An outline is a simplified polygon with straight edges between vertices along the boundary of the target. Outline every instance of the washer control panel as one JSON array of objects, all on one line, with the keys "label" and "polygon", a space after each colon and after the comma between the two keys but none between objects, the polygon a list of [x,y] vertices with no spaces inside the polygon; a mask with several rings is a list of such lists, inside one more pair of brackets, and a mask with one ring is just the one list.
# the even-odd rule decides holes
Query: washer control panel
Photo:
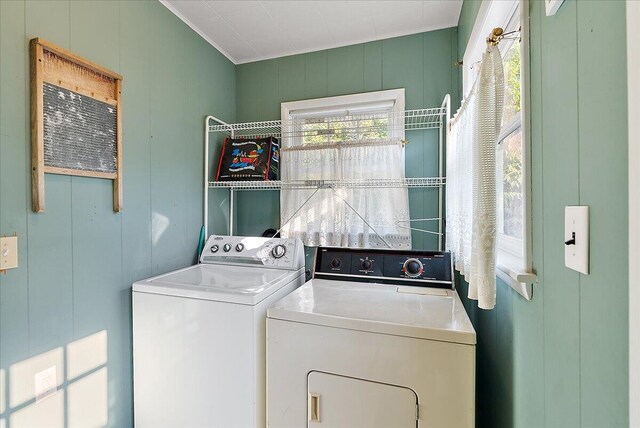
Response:
[{"label": "washer control panel", "polygon": [[272,268],[296,270],[304,267],[304,250],[302,242],[298,239],[229,236],[212,235],[208,239],[200,256],[200,263],[217,264],[250,265],[259,265]]},{"label": "washer control panel", "polygon": [[389,283],[409,285],[419,285],[446,288],[454,288],[451,259],[450,252],[431,251],[373,250],[319,247],[316,257],[315,276],[322,278],[340,279],[354,281]]}]

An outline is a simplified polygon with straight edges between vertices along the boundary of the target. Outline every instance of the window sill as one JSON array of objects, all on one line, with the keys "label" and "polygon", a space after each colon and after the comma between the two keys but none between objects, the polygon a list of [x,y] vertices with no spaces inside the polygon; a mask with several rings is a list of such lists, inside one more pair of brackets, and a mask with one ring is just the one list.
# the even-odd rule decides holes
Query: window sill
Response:
[{"label": "window sill", "polygon": [[515,271],[503,265],[498,264],[496,271],[497,277],[506,283],[528,301],[532,300],[533,288],[533,283],[536,282],[537,278],[536,274],[530,272],[520,271]]}]

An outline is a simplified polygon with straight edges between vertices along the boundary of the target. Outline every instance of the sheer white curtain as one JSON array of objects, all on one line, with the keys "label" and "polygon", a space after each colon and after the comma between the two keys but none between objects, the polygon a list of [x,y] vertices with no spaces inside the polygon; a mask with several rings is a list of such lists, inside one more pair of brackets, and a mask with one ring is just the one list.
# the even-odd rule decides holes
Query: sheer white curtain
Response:
[{"label": "sheer white curtain", "polygon": [[[281,236],[300,239],[308,246],[332,246],[374,248],[388,248],[386,242],[394,249],[411,249],[410,231],[397,225],[409,220],[408,194],[406,188],[325,188],[321,190],[288,188],[287,184],[308,180],[391,179],[404,179],[404,148],[400,139],[376,139],[305,144],[301,140],[287,139],[283,141],[286,146],[282,148],[280,168],[283,187],[281,194]],[[376,232],[385,239],[380,239]]]},{"label": "sheer white curtain", "polygon": [[496,296],[496,149],[501,123],[504,99],[504,73],[501,55],[497,46],[490,46],[483,55],[478,76],[467,98],[452,121],[447,148],[447,223],[446,248],[453,253],[455,266],[469,283],[469,298],[478,300],[478,306],[483,309],[491,309],[495,306]]}]

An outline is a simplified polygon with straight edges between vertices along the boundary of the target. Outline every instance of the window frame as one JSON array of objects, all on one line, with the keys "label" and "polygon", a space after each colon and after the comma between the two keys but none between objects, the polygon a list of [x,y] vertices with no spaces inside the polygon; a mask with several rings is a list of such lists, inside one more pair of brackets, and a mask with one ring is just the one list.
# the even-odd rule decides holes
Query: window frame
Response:
[{"label": "window frame", "polygon": [[[297,125],[295,121],[296,116],[301,119],[307,117],[312,118],[316,117],[346,115],[352,114],[357,116],[388,110],[390,121],[387,128],[387,137],[399,140],[405,140],[404,114],[405,110],[405,88],[387,90],[302,100],[285,102],[281,102],[281,122],[283,130],[281,147],[292,147],[301,145],[303,137],[296,132],[290,132],[292,136],[288,136],[286,130],[292,131]],[[383,110],[387,105],[391,107],[387,110]]]},{"label": "window frame", "polygon": [[[348,112],[355,108],[362,109],[363,106],[380,104],[392,102],[393,106],[390,110],[393,117],[401,117],[405,109],[405,88],[353,94],[286,102],[281,103],[281,120],[284,126],[291,121],[293,115],[298,114],[305,114],[317,112],[326,115],[344,110]],[[391,138],[405,139],[405,134],[404,127],[393,126],[388,131]],[[289,146],[283,140],[283,147]],[[285,136],[283,139],[290,138]]]},{"label": "window frame", "polygon": [[[519,7],[520,15],[521,41],[521,111],[520,118],[503,126],[499,140],[500,141],[519,128],[522,132],[522,178],[523,200],[523,241],[501,234],[497,237],[496,248],[496,275],[526,299],[531,300],[533,293],[533,284],[537,279],[532,268],[531,196],[530,113],[529,21],[529,0],[484,0],[481,5],[463,59],[463,93],[466,97],[470,91],[474,82],[473,66],[481,60],[482,54],[486,49],[486,38],[493,28],[501,27],[508,31],[509,25],[513,25],[514,14]],[[501,150],[497,145],[496,150]]]}]

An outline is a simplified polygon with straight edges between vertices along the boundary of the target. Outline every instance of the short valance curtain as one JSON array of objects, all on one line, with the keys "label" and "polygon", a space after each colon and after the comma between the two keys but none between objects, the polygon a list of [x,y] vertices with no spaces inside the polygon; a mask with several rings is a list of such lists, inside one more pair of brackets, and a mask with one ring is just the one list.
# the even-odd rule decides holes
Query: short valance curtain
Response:
[{"label": "short valance curtain", "polygon": [[[410,219],[407,188],[350,188],[294,189],[284,186],[281,192],[281,233],[283,237],[301,239],[306,246],[328,246],[374,248],[388,248],[387,243],[394,249],[411,249],[411,231],[398,225],[405,224]],[[302,139],[284,139],[281,155],[281,179],[283,183],[310,180],[372,179],[405,179],[405,160],[403,143],[398,139],[388,138],[304,144]]]}]

